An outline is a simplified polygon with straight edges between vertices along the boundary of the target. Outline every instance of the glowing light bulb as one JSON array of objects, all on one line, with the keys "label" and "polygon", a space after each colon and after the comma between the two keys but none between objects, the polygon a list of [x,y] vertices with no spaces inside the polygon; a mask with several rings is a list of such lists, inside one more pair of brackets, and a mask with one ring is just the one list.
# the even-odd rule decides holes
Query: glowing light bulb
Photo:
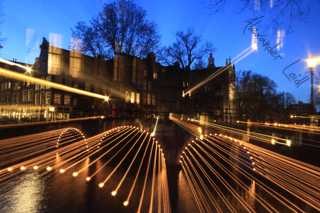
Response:
[{"label": "glowing light bulb", "polygon": [[91,177],[86,177],[86,181],[89,182],[91,179]]},{"label": "glowing light bulb", "polygon": [[104,183],[102,182],[101,183],[100,182],[98,186],[100,187],[98,188],[103,188],[104,187]]},{"label": "glowing light bulb", "polygon": [[65,173],[65,169],[61,169],[58,171],[62,174]]},{"label": "glowing light bulb", "polygon": [[12,169],[14,168],[11,167],[7,168],[8,173],[9,172],[12,172],[14,170]]},{"label": "glowing light bulb", "polygon": [[73,172],[72,175],[73,177],[77,177],[79,173],[77,172]]},{"label": "glowing light bulb", "polygon": [[34,170],[38,170],[40,168],[36,165],[34,166],[33,167]]},{"label": "glowing light bulb", "polygon": [[46,168],[47,171],[52,171],[52,167],[48,166]]},{"label": "glowing light bulb", "polygon": [[288,139],[286,139],[286,144],[289,148],[292,144],[292,141]]},{"label": "glowing light bulb", "polygon": [[112,196],[116,196],[117,195],[117,191],[115,190],[114,189],[111,193]]},{"label": "glowing light bulb", "polygon": [[123,206],[128,206],[129,204],[129,200],[128,202],[127,200],[123,202]]},{"label": "glowing light bulb", "polygon": [[26,169],[26,167],[25,166],[21,166],[20,169],[21,171],[25,171]]}]

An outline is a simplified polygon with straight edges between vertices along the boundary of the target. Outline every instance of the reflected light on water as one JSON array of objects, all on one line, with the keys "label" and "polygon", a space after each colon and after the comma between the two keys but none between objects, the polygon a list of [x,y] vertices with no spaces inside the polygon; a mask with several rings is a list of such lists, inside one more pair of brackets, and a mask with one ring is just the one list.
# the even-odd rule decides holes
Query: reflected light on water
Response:
[{"label": "reflected light on water", "polygon": [[251,184],[247,192],[246,193],[245,198],[248,203],[252,206],[256,205],[255,204],[256,190],[256,182],[253,180],[251,183]]},{"label": "reflected light on water", "polygon": [[10,203],[7,207],[8,212],[23,213],[30,212],[31,213],[41,212],[41,202],[43,198],[44,187],[42,182],[37,175],[33,174],[26,174],[28,175],[22,177],[23,179],[24,180],[19,180],[16,185],[11,192],[7,194],[7,198],[10,202]]}]

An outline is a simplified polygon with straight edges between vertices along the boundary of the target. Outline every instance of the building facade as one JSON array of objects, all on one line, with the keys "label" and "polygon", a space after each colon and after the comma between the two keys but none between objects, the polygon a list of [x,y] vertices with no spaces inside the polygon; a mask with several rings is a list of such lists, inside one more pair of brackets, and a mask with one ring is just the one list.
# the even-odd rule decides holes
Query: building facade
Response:
[{"label": "building facade", "polygon": [[[52,120],[99,114],[115,117],[149,117],[155,114],[169,114],[170,112],[184,114],[204,114],[225,121],[231,121],[234,116],[235,73],[234,68],[229,61],[222,67],[216,67],[211,55],[208,60],[208,68],[195,70],[188,72],[181,71],[178,65],[163,66],[158,63],[154,54],[150,54],[143,59],[127,55],[117,55],[112,59],[108,60],[101,58],[87,56],[76,51],[51,46],[47,40],[43,39],[40,48],[40,53],[33,65],[26,65],[32,67],[32,72],[27,74],[25,70],[13,65],[0,64],[0,66],[11,70],[65,85],[105,95],[109,95],[111,99],[110,103],[105,103],[100,100],[69,93],[46,87],[2,78],[0,80],[0,110],[2,118],[21,120]],[[197,84],[223,68],[227,68],[223,73],[187,97],[182,97],[183,91]]]}]

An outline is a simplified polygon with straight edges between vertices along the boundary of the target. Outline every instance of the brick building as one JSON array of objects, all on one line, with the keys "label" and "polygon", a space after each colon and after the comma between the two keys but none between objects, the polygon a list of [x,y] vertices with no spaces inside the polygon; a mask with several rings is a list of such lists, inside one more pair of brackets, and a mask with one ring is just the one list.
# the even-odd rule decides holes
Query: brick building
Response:
[{"label": "brick building", "polygon": [[[2,117],[13,119],[41,120],[64,119],[71,117],[99,114],[116,117],[135,117],[139,116],[148,117],[154,114],[182,113],[189,114],[203,114],[226,121],[231,120],[234,114],[234,67],[227,62],[228,69],[218,77],[211,81],[188,97],[182,98],[183,91],[203,80],[223,67],[215,67],[212,55],[208,60],[208,68],[185,72],[180,70],[178,65],[163,66],[158,63],[154,54],[149,54],[146,58],[142,59],[128,55],[117,55],[112,59],[95,58],[85,55],[73,50],[67,50],[50,45],[47,40],[43,39],[40,49],[40,55],[32,66],[34,72],[26,74],[51,81],[97,93],[105,95],[110,95],[111,99],[110,103],[53,89],[27,83],[0,78],[0,110]],[[14,66],[10,66],[11,70],[18,72],[26,72]],[[1,63],[0,66],[8,66]]]}]

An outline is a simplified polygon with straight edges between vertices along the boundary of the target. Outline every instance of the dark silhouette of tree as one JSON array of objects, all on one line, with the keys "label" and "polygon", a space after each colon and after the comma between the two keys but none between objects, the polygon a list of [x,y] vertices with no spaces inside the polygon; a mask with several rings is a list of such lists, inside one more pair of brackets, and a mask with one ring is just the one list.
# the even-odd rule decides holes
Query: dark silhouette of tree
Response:
[{"label": "dark silhouette of tree", "polygon": [[162,49],[159,55],[159,59],[161,63],[169,65],[177,62],[182,70],[190,71],[196,64],[198,68],[203,64],[203,59],[207,56],[214,51],[212,44],[208,42],[204,43],[200,36],[196,35],[193,30],[187,30],[186,32],[180,31],[176,33],[176,41],[171,45]]},{"label": "dark silhouette of tree", "polygon": [[80,21],[72,31],[73,36],[81,40],[81,45],[80,49],[84,52],[96,56],[111,57],[115,54],[127,54],[140,57],[145,57],[147,54],[156,50],[159,40],[159,36],[156,30],[156,27],[154,23],[147,20],[145,10],[138,6],[131,0],[117,0],[115,1],[104,5],[103,9],[98,16],[92,19],[88,24],[81,22]]},{"label": "dark silhouette of tree", "polygon": [[94,57],[103,57],[107,58],[111,56],[111,52],[106,43],[100,35],[94,24],[90,25],[92,26],[87,25],[83,22],[79,22],[75,27],[72,32],[73,37],[80,39],[80,45],[77,41],[72,48],[76,49],[80,48],[80,49],[83,53],[88,54]]},{"label": "dark silhouette of tree", "polygon": [[240,119],[263,120],[279,120],[287,118],[286,109],[288,105],[295,103],[294,97],[289,93],[277,93],[276,88],[277,87],[274,81],[273,81],[267,77],[258,74],[254,74],[250,71],[243,71],[238,75],[237,84],[237,96],[239,115]]}]

